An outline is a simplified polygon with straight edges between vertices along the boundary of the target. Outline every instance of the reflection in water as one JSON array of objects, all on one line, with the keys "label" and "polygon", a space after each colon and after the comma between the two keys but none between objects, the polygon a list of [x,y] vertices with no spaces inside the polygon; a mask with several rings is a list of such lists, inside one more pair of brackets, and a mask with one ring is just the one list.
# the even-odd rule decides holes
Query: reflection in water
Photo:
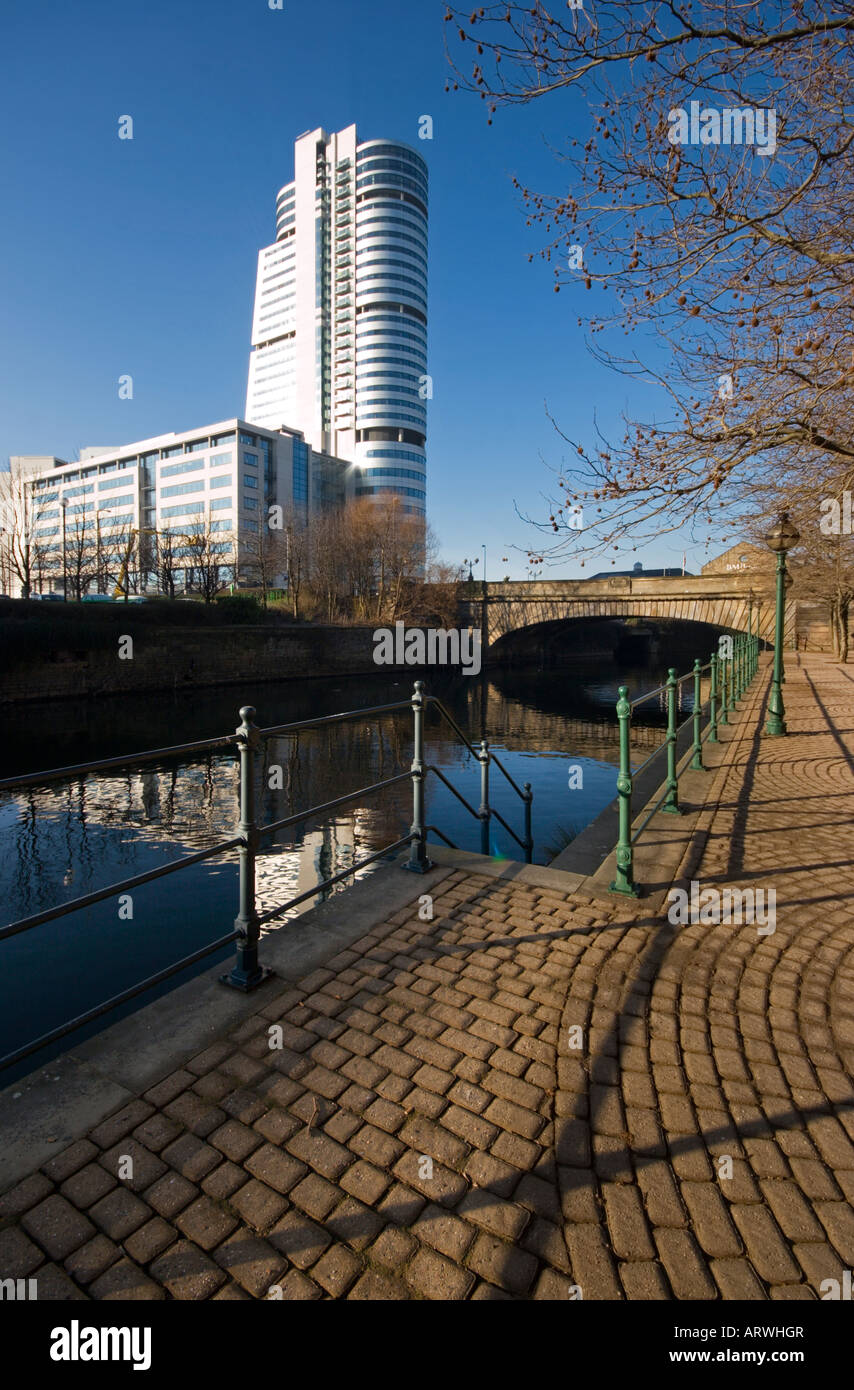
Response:
[{"label": "reflection in water", "polygon": [[[67,902],[107,884],[163,865],[233,835],[238,819],[238,768],[235,753],[219,753],[45,784],[0,797],[0,896],[6,922]],[[234,851],[137,889],[122,912],[113,898],[0,943],[0,973],[8,996],[0,1013],[0,1053],[41,1034],[231,930],[237,910],[237,855]],[[518,784],[533,783],[534,862],[545,863],[613,798],[617,747],[613,708],[617,685],[626,682],[634,694],[657,683],[662,673],[653,667],[607,672],[580,664],[574,671],[491,671],[476,679],[429,673],[428,689],[442,698],[474,743],[485,737]],[[42,766],[59,766],[216,735],[237,726],[236,705],[256,704],[261,727],[408,698],[412,682],[392,674],[346,680],[322,680],[204,692],[27,708],[27,721],[38,731]],[[413,718],[409,710],[268,739],[257,761],[257,818],[266,824],[410,769]],[[310,817],[263,841],[257,868],[258,911],[268,911],[409,832],[412,790],[406,781],[319,819]],[[480,800],[480,766],[432,708],[426,721],[426,761],[438,766],[476,809]],[[461,848],[480,850],[480,827],[437,778],[427,778],[427,818]],[[491,802],[521,836],[522,804],[497,771],[492,769]],[[636,723],[634,748],[639,762],[662,737],[662,712],[655,702]],[[30,770],[23,761],[36,745],[22,741],[4,749],[3,776]],[[521,850],[494,820],[490,848],[495,856],[522,858]],[[583,788],[569,790],[569,765],[582,767]],[[293,918],[315,904],[317,895],[287,914]],[[285,916],[270,924],[270,930],[288,930]],[[374,865],[354,872],[356,878],[378,871]]]}]

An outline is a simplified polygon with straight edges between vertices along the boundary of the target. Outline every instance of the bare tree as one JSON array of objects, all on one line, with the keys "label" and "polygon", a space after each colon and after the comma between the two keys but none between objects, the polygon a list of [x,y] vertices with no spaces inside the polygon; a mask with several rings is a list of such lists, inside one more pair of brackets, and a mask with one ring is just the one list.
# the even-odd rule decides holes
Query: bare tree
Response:
[{"label": "bare tree", "polygon": [[377,589],[376,618],[392,622],[404,616],[407,611],[411,610],[415,585],[424,577],[428,539],[422,519],[404,511],[399,499],[393,496],[386,505],[374,505],[375,516],[374,531],[375,536]]},{"label": "bare tree", "polygon": [[56,494],[37,490],[21,475],[4,470],[0,475],[0,527],[2,531],[4,567],[9,576],[9,584],[16,580],[23,598],[29,598],[36,587],[57,571],[55,548],[60,529],[59,516]]},{"label": "bare tree", "polygon": [[94,517],[83,511],[69,519],[66,511],[64,554],[64,571],[66,578],[68,596],[80,601],[98,574],[100,561],[97,526]]},{"label": "bare tree", "polygon": [[210,517],[206,517],[191,526],[180,537],[181,548],[185,555],[185,564],[187,579],[187,589],[200,593],[206,604],[210,603],[235,574],[235,540],[231,534],[214,530]]},{"label": "bare tree", "polygon": [[[603,363],[658,387],[659,418],[625,418],[621,438],[586,441],[561,432],[567,446],[547,515],[531,518],[548,540],[539,557],[623,548],[690,524],[708,531],[753,513],[756,476],[773,469],[782,494],[803,495],[802,483],[812,478],[811,507],[816,516],[822,497],[851,487],[854,469],[851,271],[854,263],[851,204],[854,162],[854,10],[849,3],[706,0],[702,7],[606,0],[558,19],[541,0],[447,11],[457,26],[458,65],[472,52],[472,66],[453,83],[480,93],[492,117],[499,107],[572,94],[590,109],[589,126],[562,151],[561,191],[552,195],[517,182],[531,224],[540,228],[556,291],[572,282],[602,291],[598,312],[581,318],[591,350]],[[652,364],[650,349],[630,351],[610,345],[615,333],[657,340],[659,366]],[[584,529],[574,523],[580,505]]]},{"label": "bare tree", "polygon": [[172,600],[175,596],[178,571],[184,567],[176,554],[176,537],[174,532],[166,527],[157,532],[155,539],[155,569],[158,587],[161,593]]},{"label": "bare tree", "polygon": [[324,615],[328,621],[334,621],[340,614],[342,597],[346,582],[346,568],[343,550],[345,532],[342,512],[332,511],[319,514],[312,518],[309,560],[309,574],[311,586],[321,604]]},{"label": "bare tree", "polygon": [[268,592],[285,572],[287,544],[281,523],[281,508],[271,507],[270,512],[260,524],[257,532],[247,531],[240,538],[238,574],[260,588],[262,607],[267,608]]},{"label": "bare tree", "polygon": [[300,599],[309,569],[311,537],[308,523],[305,513],[298,507],[292,506],[284,509],[282,530],[284,535],[285,551],[285,572],[287,576],[287,589],[294,619],[300,619]]}]

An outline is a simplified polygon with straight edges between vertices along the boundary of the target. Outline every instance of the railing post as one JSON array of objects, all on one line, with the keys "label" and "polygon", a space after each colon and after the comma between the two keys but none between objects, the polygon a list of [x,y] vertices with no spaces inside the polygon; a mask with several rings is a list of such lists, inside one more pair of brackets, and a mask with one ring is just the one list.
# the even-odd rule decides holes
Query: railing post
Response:
[{"label": "railing post", "polygon": [[533,792],[530,782],[525,782],[524,787],[524,823],[525,857],[526,863],[531,863],[533,851],[532,820],[532,808]]},{"label": "railing post", "polygon": [[631,835],[632,815],[632,780],[630,756],[630,734],[631,706],[628,700],[628,687],[620,686],[616,710],[619,728],[619,770],[617,780],[619,825],[616,852],[616,876],[610,887],[611,891],[637,897],[638,890],[633,880],[633,851]]},{"label": "railing post", "polygon": [[734,647],[733,656],[728,662],[729,690],[729,709],[730,713],[735,712],[736,706],[735,677],[735,649]]},{"label": "railing post", "polygon": [[252,991],[274,972],[268,967],[260,967],[258,959],[260,928],[256,906],[255,883],[255,866],[259,840],[259,833],[255,816],[255,758],[261,744],[261,733],[253,722],[256,712],[255,707],[245,706],[240,709],[241,724],[236,731],[239,746],[240,768],[240,816],[239,831],[243,842],[239,849],[239,911],[234,925],[238,935],[235,964],[230,973],[219,977],[222,983],[244,992]]},{"label": "railing post", "polygon": [[732,707],[734,710],[740,697],[739,690],[739,637],[737,633],[734,638],[733,649],[732,674]]},{"label": "railing post", "polygon": [[737,640],[737,661],[736,684],[736,698],[739,702],[743,696],[745,683],[744,676],[744,649],[743,636],[739,634]]},{"label": "railing post", "polygon": [[677,691],[679,682],[675,668],[669,668],[666,693],[667,697],[667,785],[666,798],[661,809],[663,813],[680,814],[678,799],[678,779],[676,769],[677,758],[676,754],[677,732]]},{"label": "railing post", "polygon": [[702,676],[700,659],[696,658],[694,664],[693,724],[693,756],[691,764],[691,770],[705,770],[702,757],[701,722],[701,688]]},{"label": "railing post", "polygon": [[729,660],[725,653],[720,658],[719,668],[720,674],[721,696],[721,703],[719,725],[728,725],[728,669]]},{"label": "railing post", "polygon": [[488,749],[488,743],[485,739],[481,741],[479,754],[481,777],[481,802],[478,813],[480,818],[481,832],[481,855],[490,856],[490,820],[491,814],[489,802],[489,765],[490,757]]},{"label": "railing post", "polygon": [[408,870],[423,874],[432,869],[434,865],[427,855],[426,842],[424,785],[425,771],[424,767],[423,696],[424,683],[416,680],[412,697],[413,721],[413,759],[411,765],[413,793],[413,817],[410,830],[414,838],[411,843],[409,860],[402,866]]},{"label": "railing post", "polygon": [[718,743],[718,689],[717,685],[718,677],[718,658],[716,653],[712,653],[710,660],[710,724],[709,743]]}]

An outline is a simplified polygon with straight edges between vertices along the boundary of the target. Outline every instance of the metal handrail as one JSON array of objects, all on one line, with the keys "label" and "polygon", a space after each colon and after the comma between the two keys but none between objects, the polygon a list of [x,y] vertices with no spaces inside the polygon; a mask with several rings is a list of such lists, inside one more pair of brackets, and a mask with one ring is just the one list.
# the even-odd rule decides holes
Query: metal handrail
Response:
[{"label": "metal handrail", "polygon": [[[417,837],[411,833],[391,844],[354,863],[323,881],[323,887],[328,887],[352,875],[359,869],[409,844]],[[260,925],[272,920],[312,897],[318,894],[318,885],[292,898],[288,899],[286,903],[259,916],[258,921]]]},{"label": "metal handrail", "polygon": [[[616,710],[619,728],[618,815],[618,839],[615,852],[616,870],[611,891],[633,896],[639,896],[639,888],[634,879],[634,845],[657,813],[680,814],[677,748],[680,734],[688,724],[693,724],[690,771],[706,771],[703,761],[703,744],[718,743],[718,726],[728,724],[728,716],[753,680],[758,670],[759,638],[750,630],[747,635],[738,634],[704,664],[695,658],[692,670],[680,676],[671,667],[665,683],[629,702],[627,686],[620,686]],[[667,693],[667,724],[664,740],[638,768],[632,769],[630,744],[632,711],[663,691]],[[633,782],[657,757],[662,748],[666,750],[667,766],[664,791],[638,826],[633,828],[632,807]],[[677,725],[677,698],[681,686],[692,678],[694,683],[692,712]],[[708,669],[710,676],[708,700],[702,701],[702,676]],[[703,715],[708,708],[709,720],[705,733],[702,729]]]},{"label": "metal handrail", "polygon": [[[480,761],[481,753],[468,740],[456,722],[441,701],[437,697],[427,696],[428,702],[436,706],[442,715],[466,745],[473,755]],[[526,801],[526,794],[518,785],[494,753],[489,752],[489,756],[491,760],[499,769],[521,799]]]},{"label": "metal handrail", "polygon": [[304,821],[321,815],[361,796],[367,795],[410,779],[411,773],[405,772],[393,777],[355,790],[328,802],[310,808],[306,811],[299,812],[258,828],[259,835],[268,835]]},{"label": "metal handrail", "polygon": [[461,740],[475,757],[479,757],[479,752],[470,742],[457,723],[447,710],[443,703],[436,697],[426,695],[427,702],[435,706],[446,721],[454,730]]},{"label": "metal handrail", "polygon": [[[427,854],[427,835],[431,830],[454,849],[453,842],[437,827],[424,824],[424,777],[432,770],[481,824],[482,849],[488,853],[490,819],[494,815],[525,852],[527,863],[532,858],[531,807],[533,794],[529,783],[522,790],[484,742],[477,750],[439,700],[424,694],[423,682],[417,680],[411,699],[263,728],[254,725],[255,708],[247,705],[240,710],[241,724],[233,734],[0,780],[0,791],[203,751],[237,746],[240,762],[240,821],[237,835],[212,846],[0,928],[0,941],[236,848],[239,855],[239,908],[232,932],[0,1059],[0,1070],[11,1066],[228,945],[237,942],[236,963],[229,974],[219,977],[223,983],[247,993],[257,987],[273,972],[259,963],[258,952],[261,926],[356,873],[360,869],[409,845],[410,857],[403,867],[422,874],[434,867]],[[409,770],[261,826],[255,820],[255,762],[264,739],[359,718],[368,718],[403,709],[412,709],[414,726],[413,759]],[[348,802],[406,781],[413,782],[413,819],[409,833],[260,915],[256,904],[256,858],[261,838],[327,813]],[[437,767],[424,764],[424,706],[432,701],[481,765],[481,808],[476,811]],[[525,836],[522,840],[488,801],[489,764],[495,762],[525,804]]]},{"label": "metal handrail", "polygon": [[434,773],[439,779],[453,794],[461,803],[465,808],[475,819],[480,819],[479,814],[466,799],[453,785],[440,769],[434,765],[426,765],[424,770]]},{"label": "metal handrail", "polygon": [[238,836],[206,849],[98,890],[0,928],[0,940],[6,939],[42,924],[82,909],[95,903],[196,864],[232,848],[239,847],[243,842],[242,837]]},{"label": "metal handrail", "polygon": [[183,970],[224,948],[237,938],[239,933],[235,930],[167,967],[137,984],[127,989],[10,1054],[0,1059],[0,1071],[11,1066],[44,1047],[101,1016]]},{"label": "metal handrail", "polygon": [[411,700],[405,700],[382,705],[337,713],[279,725],[260,728],[257,732],[266,738],[316,727],[338,723],[354,718],[362,718],[403,709],[411,709]]},{"label": "metal handrail", "polygon": [[526,845],[523,841],[509,825],[499,812],[493,808],[492,815],[496,818],[519,845],[521,848],[526,849]]},{"label": "metal handrail", "polygon": [[451,848],[456,849],[458,848],[452,840],[447,836],[440,829],[434,825],[428,825],[424,827],[426,831],[434,833],[441,839]]},{"label": "metal handrail", "polygon": [[10,790],[29,785],[36,785],[47,781],[74,777],[78,775],[106,769],[159,760],[214,748],[234,746],[234,735],[226,735],[155,750],[151,750],[80,764],[0,780],[0,791]]}]

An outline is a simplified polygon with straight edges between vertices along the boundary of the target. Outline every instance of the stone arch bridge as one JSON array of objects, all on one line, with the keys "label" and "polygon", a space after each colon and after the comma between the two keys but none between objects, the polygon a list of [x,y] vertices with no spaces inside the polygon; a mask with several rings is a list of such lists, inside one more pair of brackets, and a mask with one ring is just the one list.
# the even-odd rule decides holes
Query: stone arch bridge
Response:
[{"label": "stone arch bridge", "polygon": [[[464,587],[460,616],[463,624],[482,628],[484,651],[494,647],[505,635],[543,623],[589,619],[630,618],[706,623],[734,633],[751,630],[772,646],[774,641],[774,599],[773,577],[755,574],[660,577],[619,576],[585,580],[541,580],[492,583],[471,582]],[[785,647],[792,647],[805,617],[795,599],[787,598],[785,620]]]}]

